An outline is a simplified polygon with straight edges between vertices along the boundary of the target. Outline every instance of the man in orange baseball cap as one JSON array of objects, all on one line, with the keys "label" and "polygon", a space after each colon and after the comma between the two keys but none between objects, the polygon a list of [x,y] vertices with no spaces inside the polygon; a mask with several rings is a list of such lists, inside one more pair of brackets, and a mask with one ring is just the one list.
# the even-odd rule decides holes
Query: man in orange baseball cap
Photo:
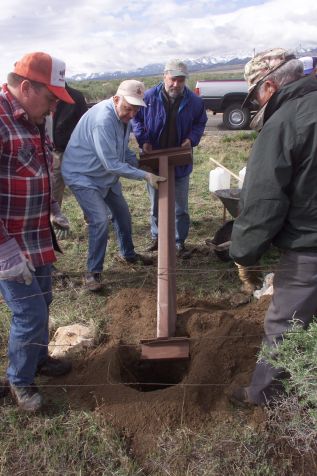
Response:
[{"label": "man in orange baseball cap", "polygon": [[41,409],[42,398],[34,383],[35,375],[59,376],[69,372],[72,368],[69,362],[51,358],[48,354],[48,328],[49,308],[52,298],[51,272],[52,264],[56,259],[55,250],[59,249],[50,223],[65,229],[69,227],[67,220],[61,213],[58,203],[52,198],[51,189],[52,157],[45,129],[46,116],[55,111],[58,100],[74,103],[65,89],[65,63],[43,52],[34,52],[26,55],[16,63],[0,93],[0,252],[0,291],[12,314],[12,318],[8,348],[7,386],[0,385],[0,397],[9,387],[20,409],[31,412]]},{"label": "man in orange baseball cap", "polygon": [[51,112],[55,112],[57,101],[61,100],[74,105],[74,101],[65,89],[65,63],[61,60],[55,58],[43,52],[28,53],[15,63],[13,72],[9,73],[8,78],[8,89],[20,103],[27,113],[30,121],[36,124],[43,124],[46,118]]},{"label": "man in orange baseball cap", "polygon": [[28,53],[15,63],[13,72],[22,77],[41,83],[59,99],[70,104],[74,104],[74,101],[65,89],[65,70],[66,66],[64,62],[45,53],[41,52]]}]

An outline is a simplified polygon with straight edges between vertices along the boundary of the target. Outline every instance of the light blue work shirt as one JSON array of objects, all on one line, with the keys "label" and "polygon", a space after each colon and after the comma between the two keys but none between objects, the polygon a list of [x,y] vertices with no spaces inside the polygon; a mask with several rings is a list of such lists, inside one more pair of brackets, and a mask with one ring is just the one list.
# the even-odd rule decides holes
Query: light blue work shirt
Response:
[{"label": "light blue work shirt", "polygon": [[119,119],[112,97],[95,105],[85,113],[75,127],[63,156],[62,171],[65,183],[70,187],[75,186],[92,188],[100,191],[104,198],[110,189],[115,193],[121,194],[120,176],[139,180],[144,179],[146,172],[138,169],[138,161],[134,152],[129,149],[128,145],[131,128],[130,123],[125,124]]}]

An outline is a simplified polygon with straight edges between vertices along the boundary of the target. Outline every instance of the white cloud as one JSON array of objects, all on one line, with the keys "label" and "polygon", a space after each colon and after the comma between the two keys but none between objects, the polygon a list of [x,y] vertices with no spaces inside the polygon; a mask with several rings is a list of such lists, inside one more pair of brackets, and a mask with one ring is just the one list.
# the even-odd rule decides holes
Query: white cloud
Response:
[{"label": "white cloud", "polygon": [[4,81],[7,72],[11,70],[13,63],[27,52],[43,50],[66,61],[68,75],[79,73],[124,70],[143,66],[149,63],[163,62],[172,57],[197,57],[205,55],[219,56],[241,54],[251,55],[254,49],[258,51],[275,46],[290,48],[301,46],[317,46],[317,4],[316,0],[232,0],[224,2],[220,0],[141,0],[134,2],[127,0],[59,0],[43,2],[39,0],[12,0],[2,6],[0,12],[0,81]]}]

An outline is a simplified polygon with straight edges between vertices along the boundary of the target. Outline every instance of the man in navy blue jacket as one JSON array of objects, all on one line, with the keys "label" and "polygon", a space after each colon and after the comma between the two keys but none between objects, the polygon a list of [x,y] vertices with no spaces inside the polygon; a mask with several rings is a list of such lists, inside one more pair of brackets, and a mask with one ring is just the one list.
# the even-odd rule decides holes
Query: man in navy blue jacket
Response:
[{"label": "man in navy blue jacket", "polygon": [[[207,120],[203,101],[197,96],[185,85],[188,72],[186,64],[178,60],[171,60],[165,65],[163,82],[145,92],[144,101],[148,107],[142,108],[132,121],[133,131],[140,147],[144,152],[171,147],[194,147],[198,145],[203,134]],[[189,217],[188,208],[189,177],[192,170],[192,165],[175,166],[175,202],[176,224],[176,240],[177,254],[181,256],[185,249],[184,243],[188,235],[190,221]],[[148,190],[151,202],[151,228],[152,242],[147,251],[157,250],[158,242],[158,197],[157,190],[148,185]]]}]

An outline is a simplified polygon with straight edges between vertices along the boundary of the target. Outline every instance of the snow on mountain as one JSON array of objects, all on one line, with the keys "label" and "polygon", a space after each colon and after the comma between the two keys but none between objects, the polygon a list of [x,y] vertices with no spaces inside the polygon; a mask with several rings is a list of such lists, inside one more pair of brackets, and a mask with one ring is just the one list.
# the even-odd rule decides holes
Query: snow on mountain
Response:
[{"label": "snow on mountain", "polygon": [[[75,81],[86,80],[94,80],[98,79],[105,80],[110,79],[135,77],[155,75],[160,75],[164,68],[164,63],[155,63],[151,64],[148,64],[143,67],[140,67],[134,70],[94,73],[84,73],[73,75],[70,79]],[[188,59],[182,60],[187,64],[189,71],[200,71],[227,64],[243,64],[250,59],[248,58],[239,58],[232,56],[220,57],[205,56],[195,59]]]},{"label": "snow on mountain", "polygon": [[[164,63],[152,63],[154,64],[149,64],[134,70],[96,73],[87,73],[77,74],[68,79],[76,81],[87,80],[102,80],[117,79],[157,75],[161,75],[164,68]],[[208,56],[204,56],[193,59],[188,58],[183,60],[187,65],[190,72],[208,70],[227,65],[243,65],[250,60],[250,57],[241,55],[241,56],[228,55],[220,57]],[[298,56],[317,55],[317,50],[300,48],[296,52]]]}]

